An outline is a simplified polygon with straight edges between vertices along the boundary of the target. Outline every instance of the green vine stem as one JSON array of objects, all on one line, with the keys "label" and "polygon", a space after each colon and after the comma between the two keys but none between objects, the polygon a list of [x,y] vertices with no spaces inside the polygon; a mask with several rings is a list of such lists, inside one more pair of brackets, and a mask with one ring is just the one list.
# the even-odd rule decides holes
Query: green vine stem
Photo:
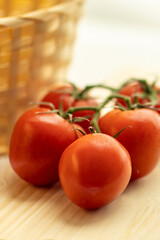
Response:
[{"label": "green vine stem", "polygon": [[[98,121],[100,114],[101,111],[105,106],[108,103],[113,99],[121,99],[126,102],[127,107],[128,108],[124,109],[120,106],[116,106],[121,110],[132,110],[138,108],[143,108],[148,106],[138,104],[136,100],[133,105],[132,105],[130,97],[119,94],[118,93],[119,90],[123,87],[132,82],[136,81],[140,83],[144,91],[144,97],[148,97],[149,100],[152,100],[151,103],[157,103],[157,95],[159,92],[159,90],[155,90],[155,87],[156,81],[151,84],[153,85],[149,85],[145,79],[141,79],[131,78],[121,85],[120,88],[115,88],[107,86],[102,84],[90,85],[86,86],[82,91],[79,91],[79,90],[75,84],[68,82],[72,85],[73,89],[73,93],[72,93],[75,97],[77,99],[85,99],[88,92],[90,90],[94,88],[101,88],[110,90],[113,93],[105,99],[99,106],[95,106],[77,107],[71,107],[65,112],[64,113],[62,109],[59,109],[57,113],[66,120],[69,116],[69,115],[82,110],[91,110],[95,112],[94,116],[91,122],[91,124],[95,129],[97,132],[101,132],[99,127],[98,125]],[[54,105],[50,103],[46,102],[39,102],[38,104],[45,105],[46,105],[50,106],[52,110],[50,111],[55,111]],[[137,99],[138,95],[135,95]],[[36,102],[31,104],[37,104]],[[149,105],[148,108],[152,108]]]},{"label": "green vine stem", "polygon": [[91,124],[95,129],[97,133],[101,133],[101,131],[98,124],[98,120],[100,115],[100,110],[98,110],[94,115],[93,120],[92,118]]},{"label": "green vine stem", "polygon": [[102,132],[101,131],[98,125],[98,121],[100,114],[101,109],[105,107],[105,105],[111,101],[111,100],[115,98],[122,99],[125,101],[128,107],[128,110],[132,110],[133,109],[132,107],[130,98],[126,96],[122,95],[115,94],[115,95],[113,94],[106,98],[98,108],[91,122],[91,125],[95,128],[98,133]]},{"label": "green vine stem", "polygon": [[109,90],[114,94],[114,93],[118,93],[123,87],[130,83],[134,82],[138,82],[141,86],[144,92],[144,96],[142,97],[145,97],[149,99],[151,101],[157,102],[157,94],[159,91],[160,90],[155,90],[155,87],[157,80],[153,81],[153,83],[149,85],[146,79],[130,78],[130,79],[124,82],[119,88],[115,88],[113,87],[107,86],[103,84],[87,85],[83,90],[78,93],[78,97],[81,98],[85,98],[87,93],[92,89],[95,88],[101,88]]},{"label": "green vine stem", "polygon": [[[142,92],[140,98],[147,98],[153,105],[157,104],[158,99],[157,96],[160,90],[156,90],[155,88],[156,80],[151,84],[147,84],[149,83],[144,79],[132,78],[130,78],[122,84],[117,88],[112,87],[102,84],[97,84],[89,85],[85,86],[82,90],[79,90],[77,86],[73,83],[71,82],[67,82],[73,87],[73,91],[71,93],[74,98],[78,100],[81,99],[85,99],[87,98],[87,94],[91,89],[98,88],[102,88],[108,90],[109,90],[113,93],[111,94],[118,94],[119,91],[128,84],[134,82],[138,82],[141,86],[143,90],[143,94]],[[136,96],[136,93],[135,94]]]},{"label": "green vine stem", "polygon": [[119,89],[120,90],[128,84],[134,82],[138,82],[141,86],[143,90],[143,93],[141,94],[141,98],[146,98],[151,101],[152,104],[157,104],[158,99],[157,96],[158,93],[156,89],[155,88],[155,87],[157,80],[153,81],[153,83],[152,84],[148,84],[148,82],[144,79],[142,79],[132,78],[128,80],[121,85]]},{"label": "green vine stem", "polygon": [[[94,107],[90,106],[86,107],[88,106],[84,107],[71,107],[61,116],[65,119],[67,119],[69,114],[72,114],[79,111],[84,110],[91,110],[95,112],[93,119],[94,119],[93,122],[93,126],[94,126],[96,131],[99,132],[100,132],[100,130],[98,124],[98,118],[99,117],[101,108],[98,107],[100,106],[92,106]],[[97,116],[98,116],[97,118],[96,116]]]},{"label": "green vine stem", "polygon": [[91,110],[95,112],[99,111],[99,107],[95,106],[87,106],[89,107],[85,106],[87,107],[71,107],[61,116],[65,119],[67,119],[69,114],[72,114],[79,111],[84,110]]},{"label": "green vine stem", "polygon": [[111,95],[104,100],[99,107],[99,109],[101,109],[108,103],[113,99],[115,98],[124,100],[126,103],[129,111],[130,109],[131,111],[132,107],[131,101],[130,97],[119,94],[113,94]]},{"label": "green vine stem", "polygon": [[79,91],[77,86],[75,86],[77,85],[72,82],[68,82],[73,88],[72,95],[75,99],[79,99]]},{"label": "green vine stem", "polygon": [[151,85],[149,85],[147,81],[144,79],[131,78],[130,81],[131,82],[139,82],[145,93],[150,94],[152,93],[152,88],[154,88],[156,82],[155,82]]},{"label": "green vine stem", "polygon": [[99,127],[98,124],[98,119],[100,115],[101,109],[105,107],[104,106],[108,103],[113,99],[116,98],[123,99],[126,103],[128,107],[129,110],[133,109],[132,107],[130,98],[126,96],[122,95],[114,94],[116,95],[112,94],[114,95],[111,95],[104,100],[99,106],[94,106],[78,107],[71,107],[64,113],[63,113],[62,117],[65,119],[67,119],[69,115],[82,110],[91,110],[95,112],[93,119],[92,118],[91,124],[95,129],[97,132],[101,132]]},{"label": "green vine stem", "polygon": [[117,92],[118,90],[118,89],[108,86],[107,86],[103,84],[88,85],[86,86],[81,90],[79,90],[77,86],[72,82],[68,82],[73,88],[74,89],[70,92],[73,97],[78,100],[81,99],[85,99],[89,97],[86,96],[89,91],[94,88],[101,88],[109,90],[112,92]]},{"label": "green vine stem", "polygon": [[79,93],[79,97],[81,98],[85,98],[87,93],[89,93],[87,92],[94,88],[101,88],[109,90],[113,92],[117,92],[118,90],[118,89],[108,86],[101,84],[96,84],[94,85],[88,85]]},{"label": "green vine stem", "polygon": [[[61,117],[65,119],[69,118],[70,122],[72,122],[72,114],[79,111],[90,110],[95,112],[95,113],[91,122],[91,126],[93,126],[96,131],[96,132],[100,133],[101,131],[98,125],[98,121],[101,111],[105,106],[107,104],[113,99],[121,99],[126,102],[127,108],[125,109],[121,109],[121,108],[117,106],[120,110],[131,110],[139,108],[149,108],[154,109],[149,106],[147,106],[136,103],[132,105],[130,97],[119,94],[113,94],[109,96],[99,105],[97,106],[75,107],[71,107],[65,112],[58,110],[55,109],[53,104],[51,104],[47,102],[39,102],[38,104],[47,105],[51,107],[52,110],[49,112],[54,112],[56,111]],[[37,104],[37,103],[31,103],[33,104]]]}]

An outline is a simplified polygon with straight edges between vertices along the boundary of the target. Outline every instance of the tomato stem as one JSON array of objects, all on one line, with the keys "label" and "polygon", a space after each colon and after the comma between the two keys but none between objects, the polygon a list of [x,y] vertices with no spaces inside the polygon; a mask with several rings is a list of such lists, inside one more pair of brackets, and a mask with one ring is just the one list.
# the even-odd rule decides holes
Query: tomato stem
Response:
[{"label": "tomato stem", "polygon": [[113,87],[107,86],[103,84],[99,84],[89,85],[85,86],[82,90],[79,90],[75,84],[71,82],[67,82],[73,87],[73,91],[71,92],[72,96],[76,99],[85,99],[89,97],[86,96],[89,91],[94,88],[101,88],[109,90],[113,92],[118,92],[119,89]]},{"label": "tomato stem", "polygon": [[88,92],[89,91],[94,88],[101,88],[109,90],[113,92],[117,92],[118,90],[118,89],[108,86],[101,84],[97,84],[93,85],[88,85],[79,93],[79,97],[81,98],[85,98],[85,97]]},{"label": "tomato stem", "polygon": [[68,82],[73,88],[72,96],[73,95],[74,96],[78,96],[79,95],[79,91],[77,86],[75,86],[77,85],[72,82]]},{"label": "tomato stem", "polygon": [[58,111],[59,109],[59,115],[62,116],[63,116],[63,106],[62,99],[60,99],[59,107]]},{"label": "tomato stem", "polygon": [[126,103],[129,111],[130,110],[132,109],[131,101],[130,97],[119,94],[114,94],[112,95],[111,95],[105,99],[99,107],[99,111],[101,109],[109,102],[113,99],[115,98],[124,100]]},{"label": "tomato stem", "polygon": [[78,111],[85,110],[91,110],[95,112],[99,111],[99,107],[93,106],[88,106],[84,107],[70,107],[62,116],[65,120],[68,116],[68,114],[72,114]]},{"label": "tomato stem", "polygon": [[101,131],[98,124],[98,120],[100,115],[100,110],[98,111],[94,114],[93,120],[92,118],[91,124],[95,129],[97,133],[101,133]]},{"label": "tomato stem", "polygon": [[123,99],[126,103],[128,107],[129,110],[133,109],[132,108],[131,101],[129,97],[122,95],[114,94],[116,95],[112,94],[114,95],[111,95],[104,100],[98,107],[96,112],[95,113],[93,118],[91,122],[91,125],[94,126],[94,127],[99,134],[101,131],[98,125],[98,117],[99,119],[101,109],[104,108],[105,105],[113,99],[116,98]]},{"label": "tomato stem", "polygon": [[91,134],[97,133],[96,132],[92,126],[91,127],[90,125],[89,130]]},{"label": "tomato stem", "polygon": [[97,132],[101,132],[98,125],[98,118],[100,114],[100,110],[102,110],[97,106],[87,106],[85,107],[71,107],[61,116],[65,119],[67,119],[69,114],[72,114],[78,111],[85,110],[91,110],[95,112],[93,119],[93,121],[91,121],[91,125],[94,126],[94,127]]}]

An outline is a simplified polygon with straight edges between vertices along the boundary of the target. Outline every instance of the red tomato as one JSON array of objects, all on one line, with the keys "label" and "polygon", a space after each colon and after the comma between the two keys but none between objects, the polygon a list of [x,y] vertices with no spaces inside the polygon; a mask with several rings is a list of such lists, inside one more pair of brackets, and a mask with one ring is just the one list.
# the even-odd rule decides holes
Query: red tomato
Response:
[{"label": "red tomato", "polygon": [[[72,125],[68,122],[58,115],[54,113],[49,113],[49,109],[41,108],[35,108],[37,109],[32,109],[24,113],[19,119],[15,125],[12,135],[10,145],[10,150],[9,154],[10,162],[12,166],[15,171],[21,178],[30,183],[36,185],[42,186],[50,184],[56,182],[58,179],[58,165],[60,157],[65,148],[82,135],[78,130],[77,135]],[[80,127],[76,125],[76,128],[80,128]],[[47,111],[48,113],[42,113]]]},{"label": "red tomato", "polygon": [[93,134],[89,134],[82,137],[77,140],[68,147],[66,148],[61,157],[59,164],[59,176],[62,187],[64,191],[71,201],[77,205],[83,208],[90,209],[94,209],[99,208],[109,203],[119,196],[123,192],[127,185],[130,179],[131,173],[131,166],[130,157],[126,149],[115,139],[111,137],[104,134],[98,133]]},{"label": "red tomato", "polygon": [[[144,91],[141,85],[138,81],[134,81],[130,83],[129,83],[123,87],[121,89],[118,93],[122,95],[128,96],[131,98],[131,102],[133,105],[135,98],[136,94],[143,94],[144,92]],[[137,102],[141,104],[145,104],[151,102],[151,98],[150,100],[151,94],[148,94],[148,97],[142,96],[137,96]],[[157,108],[157,111],[160,115],[160,93],[158,93],[157,96],[157,104],[153,107]],[[117,103],[120,103],[121,105],[126,107],[127,106],[123,99],[119,99],[118,98]],[[160,89],[156,86],[154,88],[155,91]]]},{"label": "red tomato", "polygon": [[116,138],[128,151],[131,157],[132,165],[133,166],[132,171],[132,180],[140,178],[146,175],[152,171],[156,165],[159,159],[160,153],[160,119],[158,114],[154,111],[147,109],[139,109],[135,110],[127,110],[129,111],[114,110],[106,114],[100,118],[99,122],[99,126],[103,134],[104,133],[112,136],[114,135],[127,126],[131,126],[131,128],[127,128]]},{"label": "red tomato", "polygon": [[[131,97],[131,101],[132,105],[134,103],[135,95],[135,94],[139,93],[137,94],[142,94],[144,92],[142,87],[140,83],[136,81],[135,81],[133,82],[132,82],[124,86],[119,92],[119,94],[120,94]],[[137,97],[137,99],[138,103],[142,104],[146,104],[144,103],[149,102],[149,100],[145,98]],[[126,106],[126,104],[122,99],[118,99],[117,102],[123,104],[121,105]]]},{"label": "red tomato", "polygon": [[[74,103],[74,98],[71,93],[72,93],[73,89],[73,87],[71,85],[67,84],[63,86],[58,86],[53,89],[53,90],[49,92],[43,97],[42,102],[48,102],[53,103],[54,107],[59,110],[60,102],[62,102],[63,110],[66,111],[71,105],[72,107],[73,101]],[[48,106],[43,106],[43,105],[41,106],[46,108]],[[49,106],[48,108],[50,108]]]},{"label": "red tomato", "polygon": [[[58,87],[54,90],[46,94],[46,95],[42,100],[42,101],[49,102],[53,103],[53,104],[57,110],[59,108],[60,102],[62,102],[63,110],[65,111],[70,107],[79,107],[96,106],[98,105],[97,101],[89,96],[88,95],[86,99],[77,99],[75,95],[74,97],[74,90],[72,86],[71,85],[67,85],[59,87]],[[90,121],[85,120],[78,122],[79,125],[83,127],[86,132],[89,133],[89,128],[91,119],[92,120],[94,113],[94,111],[90,110],[82,110],[73,114],[73,117],[88,117],[88,120]],[[70,92],[70,93],[68,92],[69,90]],[[80,89],[79,92],[81,91]]]}]

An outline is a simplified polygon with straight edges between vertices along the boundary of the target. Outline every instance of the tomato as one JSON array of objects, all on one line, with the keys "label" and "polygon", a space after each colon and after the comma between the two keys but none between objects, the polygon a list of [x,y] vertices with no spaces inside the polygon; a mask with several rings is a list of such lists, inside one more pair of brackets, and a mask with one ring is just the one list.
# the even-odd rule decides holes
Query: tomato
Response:
[{"label": "tomato", "polygon": [[118,109],[110,112],[106,114],[99,119],[99,126],[103,134],[104,133],[113,136],[125,127],[132,126],[126,129],[116,138],[128,151],[131,157],[132,165],[132,174],[131,179],[134,180],[142,177],[148,174],[153,170],[157,163],[159,159],[160,153],[160,120],[159,115],[155,111],[148,109],[140,109],[124,111]]},{"label": "tomato", "polygon": [[[58,87],[46,94],[42,100],[42,102],[49,102],[51,103],[56,107],[54,108],[58,109],[60,105],[60,102],[62,102],[63,110],[65,111],[70,107],[81,107],[96,106],[98,105],[97,101],[89,96],[88,96],[84,98],[79,97],[80,89],[77,89],[77,96],[72,86],[68,84],[69,85],[60,86]],[[89,119],[87,120],[83,120],[80,122],[78,122],[79,125],[83,127],[86,132],[89,133],[89,129],[88,129],[90,125],[90,121],[92,120],[94,113],[94,111],[90,110],[82,110],[73,114],[73,117],[85,117]]]},{"label": "tomato", "polygon": [[[63,110],[66,111],[69,107],[73,105],[74,99],[74,97],[72,95],[73,87],[71,85],[67,84],[66,85],[54,87],[56,88],[46,94],[42,99],[41,101],[44,102],[49,102],[53,104],[56,109],[59,109],[60,103],[61,102],[62,102]],[[44,107],[43,105],[40,106]],[[46,105],[45,107],[47,107]],[[49,106],[48,108],[50,108]]]},{"label": "tomato", "polygon": [[[50,113],[50,109],[40,108],[36,108],[27,111],[19,118],[15,125],[12,135],[10,145],[10,150],[9,154],[10,162],[12,166],[15,171],[21,178],[30,183],[39,186],[43,186],[54,183],[58,180],[58,165],[60,157],[65,148],[82,135],[79,131],[76,133],[72,125],[61,117],[55,113]],[[77,124],[75,127],[80,128]]]},{"label": "tomato", "polygon": [[131,173],[131,164],[130,157],[126,149],[115,139],[111,137],[104,134],[98,133],[86,135],[80,138],[67,147],[63,153],[60,160],[59,165],[59,176],[62,187],[64,191],[70,200],[74,203],[80,207],[88,209],[94,209],[99,208],[109,203],[119,196],[123,192],[127,185],[130,179]]},{"label": "tomato", "polygon": [[[157,112],[160,114],[160,92],[158,93],[157,94],[157,104],[153,107],[155,107]],[[160,91],[160,88],[156,86],[155,89],[156,91]]]},{"label": "tomato", "polygon": [[[120,89],[119,94],[131,97],[131,102],[133,105],[135,98],[135,94],[142,94],[144,92],[142,87],[140,83],[136,81],[129,83]],[[138,103],[143,104],[147,103],[148,102],[150,101],[146,98],[141,97],[137,97],[137,99]],[[121,105],[126,106],[126,104],[122,99],[118,99],[117,102],[123,104]]]},{"label": "tomato", "polygon": [[[137,94],[137,102],[141,104],[145,104],[148,103],[148,106],[152,106],[152,100],[153,101],[155,100],[155,96],[157,96],[157,102],[154,106],[156,109],[157,107],[157,112],[160,113],[160,93],[156,93],[157,89],[158,90],[160,89],[156,86],[155,85],[152,89],[150,85],[147,85],[151,88],[150,91],[152,92],[147,93],[147,91],[145,91],[139,81],[134,80],[136,81],[131,82],[127,84],[123,87],[120,89],[118,93],[122,95],[129,96],[131,98],[131,102],[132,104],[134,103],[136,94]],[[117,102],[118,103],[122,104],[121,105],[126,107],[126,103],[122,99],[118,99]],[[154,99],[152,98],[154,97]],[[149,104],[150,102],[151,104]],[[153,95],[154,93],[154,96]]]}]

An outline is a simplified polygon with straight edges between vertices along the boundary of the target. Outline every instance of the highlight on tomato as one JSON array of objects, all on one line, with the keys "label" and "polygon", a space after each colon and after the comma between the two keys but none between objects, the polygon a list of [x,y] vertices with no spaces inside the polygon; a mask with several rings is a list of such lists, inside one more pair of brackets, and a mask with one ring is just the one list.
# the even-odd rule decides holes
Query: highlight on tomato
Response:
[{"label": "highlight on tomato", "polygon": [[80,126],[72,124],[60,116],[56,113],[46,108],[35,108],[27,111],[19,118],[15,125],[11,138],[9,156],[10,162],[12,167],[17,174],[24,180],[31,184],[39,186],[45,186],[54,183],[58,180],[58,166],[61,155],[67,146],[68,146],[79,137],[83,134],[77,130],[77,128],[84,131]]},{"label": "highlight on tomato", "polygon": [[126,149],[114,138],[100,133],[95,133],[86,135],[78,139],[66,148],[62,155],[60,159],[59,166],[59,176],[60,182],[64,191],[68,197],[72,202],[80,207],[87,209],[96,209],[101,207],[111,202],[119,196],[125,189],[130,179],[131,173],[131,163],[130,156]]}]

